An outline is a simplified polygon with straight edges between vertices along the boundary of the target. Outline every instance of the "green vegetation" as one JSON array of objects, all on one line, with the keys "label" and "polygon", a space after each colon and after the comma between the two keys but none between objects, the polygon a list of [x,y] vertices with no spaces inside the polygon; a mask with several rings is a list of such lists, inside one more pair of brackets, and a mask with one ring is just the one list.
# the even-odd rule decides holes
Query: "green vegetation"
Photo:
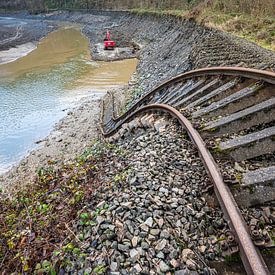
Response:
[{"label": "green vegetation", "polygon": [[240,263],[241,262],[241,258],[239,252],[234,254],[233,254],[229,256],[225,256],[225,262],[228,264]]},{"label": "green vegetation", "polygon": [[[101,178],[103,171],[101,167],[106,166],[106,158],[110,159],[110,155],[120,157],[121,152],[114,146],[107,143],[96,141],[72,163],[63,165],[57,169],[54,165],[54,161],[49,161],[48,167],[42,167],[37,170],[37,179],[9,197],[0,194],[0,269],[8,274],[14,272],[34,274],[55,274],[56,271],[71,265],[72,261],[80,260],[85,262],[86,257],[84,241],[86,237],[84,229],[96,225],[96,217],[108,209],[109,205],[105,204],[99,208],[90,209],[86,206],[91,204],[91,197],[95,189],[99,186],[106,183],[102,182]],[[124,171],[117,171],[117,177],[113,179],[112,185],[124,180],[128,170]],[[104,266],[98,266],[93,274],[104,274],[105,270]]]},{"label": "green vegetation", "polygon": [[234,0],[230,1],[219,0],[213,1],[202,1],[197,5],[192,4],[185,9],[133,9],[132,12],[139,14],[151,14],[157,16],[172,16],[181,19],[191,19],[200,24],[236,35],[258,44],[263,47],[268,49],[275,50],[275,20],[274,13],[275,5],[274,1],[270,0],[259,1],[255,4],[254,2],[243,0],[241,4],[237,4],[241,1]]},{"label": "green vegetation", "polygon": [[250,14],[236,13],[229,13],[207,9],[201,12],[196,18],[199,23],[204,24],[209,27],[218,29],[241,37],[258,44],[263,47],[268,49],[275,50],[275,18],[270,16],[264,16],[260,15],[256,16]]}]

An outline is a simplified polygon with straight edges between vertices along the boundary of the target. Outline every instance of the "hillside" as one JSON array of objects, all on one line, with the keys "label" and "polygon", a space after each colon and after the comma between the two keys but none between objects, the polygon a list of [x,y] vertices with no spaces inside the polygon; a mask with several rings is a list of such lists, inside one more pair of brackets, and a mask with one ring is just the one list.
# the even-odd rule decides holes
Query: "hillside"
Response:
[{"label": "hillside", "polygon": [[236,0],[231,1],[219,0],[187,0],[181,1],[177,0],[169,1],[129,1],[122,0],[118,1],[72,0],[35,0],[20,0],[6,1],[0,0],[0,10],[7,12],[17,10],[27,10],[33,13],[48,12],[54,10],[81,10],[85,11],[90,10],[130,10],[136,13],[151,13],[159,15],[168,15],[186,19],[193,19],[201,24],[227,32],[234,34],[256,43],[265,48],[275,50],[275,31],[275,20],[273,11],[275,10],[275,2],[271,0],[255,1],[244,0],[240,2]]}]

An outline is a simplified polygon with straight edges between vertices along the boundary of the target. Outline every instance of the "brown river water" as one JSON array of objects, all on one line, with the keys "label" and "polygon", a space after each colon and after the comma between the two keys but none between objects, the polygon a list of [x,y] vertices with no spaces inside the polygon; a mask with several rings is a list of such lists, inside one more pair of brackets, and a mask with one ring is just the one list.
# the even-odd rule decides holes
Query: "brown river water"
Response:
[{"label": "brown river water", "polygon": [[53,32],[43,39],[32,52],[12,62],[0,65],[0,173],[5,171],[25,155],[30,150],[35,148],[35,141],[46,136],[57,122],[65,115],[68,110],[79,105],[82,98],[92,96],[98,98],[102,97],[107,90],[127,83],[136,68],[137,60],[133,59],[113,62],[95,62],[91,60],[88,39],[81,34],[80,30],[75,27],[66,27]]}]

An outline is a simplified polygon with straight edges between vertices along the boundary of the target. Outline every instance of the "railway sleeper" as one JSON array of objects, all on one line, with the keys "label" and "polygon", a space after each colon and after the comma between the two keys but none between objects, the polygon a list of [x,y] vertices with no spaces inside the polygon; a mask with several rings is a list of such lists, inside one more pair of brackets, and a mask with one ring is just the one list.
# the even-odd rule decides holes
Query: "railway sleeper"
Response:
[{"label": "railway sleeper", "polygon": [[160,103],[169,104],[176,98],[181,97],[193,92],[195,90],[199,87],[204,84],[206,80],[204,79],[199,79],[196,81],[188,81],[183,87],[172,91],[167,98],[161,101]]},{"label": "railway sleeper", "polygon": [[241,90],[254,84],[258,80],[252,79],[248,79],[240,76],[239,79],[236,76],[237,84],[230,89],[227,90],[222,93],[217,93],[219,94],[215,95],[208,100],[200,106],[207,106],[213,102],[215,101],[219,101]]},{"label": "railway sleeper", "polygon": [[202,135],[205,136],[220,136],[226,134],[236,133],[242,130],[247,129],[253,126],[270,122],[274,120],[275,114],[275,97],[272,98],[253,106],[243,110],[221,118],[217,120],[211,121],[205,124]]},{"label": "railway sleeper", "polygon": [[186,104],[192,100],[196,100],[199,97],[210,92],[210,90],[215,89],[219,86],[221,81],[219,78],[216,78],[214,79],[206,84],[206,85],[199,89],[197,91],[190,95],[182,98],[178,98],[177,100],[173,102],[173,105],[177,108],[179,108]]},{"label": "railway sleeper", "polygon": [[237,162],[263,155],[273,153],[275,150],[275,144],[274,140],[275,136],[275,126],[256,132],[247,135],[234,138],[220,143],[217,147],[217,151],[230,156]]},{"label": "railway sleeper", "polygon": [[161,94],[158,98],[154,101],[159,103],[164,101],[169,97],[174,94],[174,92],[179,90],[187,88],[192,85],[193,81],[191,79],[190,81],[184,82],[185,83],[180,82],[174,85],[168,86],[163,88],[162,92],[161,90]]},{"label": "railway sleeper", "polygon": [[244,172],[241,176],[240,184],[232,187],[231,190],[234,197],[236,201],[240,207],[250,207],[258,205],[262,205],[268,202],[271,202],[275,200],[275,194],[274,190],[275,186],[275,166],[270,166],[268,167],[260,168],[256,170]]},{"label": "railway sleeper", "polygon": [[222,83],[224,84],[211,92],[199,98],[188,105],[187,105],[186,109],[192,109],[196,106],[200,105],[214,97],[227,91],[228,90],[232,89],[239,83],[240,79],[237,77],[236,77],[232,80],[230,80],[226,83]]},{"label": "railway sleeper", "polygon": [[271,166],[269,167],[261,168],[256,170],[247,172],[243,175],[242,180],[242,186],[252,186],[256,184],[275,184],[275,166]]},{"label": "railway sleeper", "polygon": [[270,88],[270,90],[263,89],[265,90],[259,90],[255,93],[248,95],[246,95],[238,100],[231,102],[223,107],[212,110],[208,113],[206,113],[202,116],[206,119],[209,119],[213,117],[223,116],[237,112],[255,105],[267,100],[273,97],[273,93]]},{"label": "railway sleeper", "polygon": [[199,88],[199,90],[203,89],[203,87],[207,86],[209,82],[205,79],[201,79],[194,83],[191,88],[186,90],[182,90],[176,95],[178,96],[173,97],[169,100],[164,103],[166,103],[170,105],[174,105],[177,102],[184,98],[188,95],[193,95]]},{"label": "railway sleeper", "polygon": [[272,97],[271,91],[265,91],[260,90],[263,88],[263,84],[255,83],[254,85],[245,88],[229,96],[218,101],[212,102],[209,106],[199,109],[193,113],[192,117],[195,118],[205,115],[210,117],[215,116],[223,115],[233,113],[249,107],[256,104],[268,99]]},{"label": "railway sleeper", "polygon": [[242,187],[240,184],[239,186],[235,186],[231,188],[232,194],[239,207],[241,207],[245,208],[254,206],[258,205],[262,205],[268,202],[273,201],[275,200],[275,194],[274,189],[275,185],[274,182],[271,184],[265,185],[256,183],[252,186],[246,187]]}]

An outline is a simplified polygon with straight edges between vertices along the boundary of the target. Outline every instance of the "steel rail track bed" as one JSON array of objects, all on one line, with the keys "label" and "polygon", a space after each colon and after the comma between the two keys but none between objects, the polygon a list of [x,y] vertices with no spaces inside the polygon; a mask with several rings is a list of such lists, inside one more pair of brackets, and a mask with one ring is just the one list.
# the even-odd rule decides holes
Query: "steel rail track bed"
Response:
[{"label": "steel rail track bed", "polygon": [[[247,274],[269,274],[268,269],[258,249],[252,239],[248,228],[242,216],[237,203],[229,188],[224,182],[217,164],[205,144],[205,140],[212,141],[218,146],[219,152],[236,161],[255,159],[260,162],[259,157],[264,156],[274,156],[275,146],[274,142],[275,94],[274,90],[275,80],[275,73],[271,72],[252,69],[235,67],[217,67],[196,70],[179,75],[163,83],[143,96],[123,115],[116,117],[113,103],[113,116],[107,121],[102,112],[101,123],[102,134],[111,141],[122,136],[127,131],[131,131],[130,123],[134,121],[142,125],[141,115],[147,114],[147,121],[154,114],[168,114],[177,119],[186,131],[197,148],[214,186],[214,190],[231,230],[233,231],[239,246],[241,257]],[[275,200],[274,184],[275,180],[275,168],[272,157],[270,157],[270,161],[263,163],[266,167],[253,171],[249,171],[243,175],[243,186],[255,184],[255,197],[264,188],[266,192],[261,200],[256,203],[263,203]],[[243,206],[253,206],[253,195],[251,201],[245,201]],[[267,182],[271,192],[268,191]],[[262,176],[257,178],[257,174]]]}]

